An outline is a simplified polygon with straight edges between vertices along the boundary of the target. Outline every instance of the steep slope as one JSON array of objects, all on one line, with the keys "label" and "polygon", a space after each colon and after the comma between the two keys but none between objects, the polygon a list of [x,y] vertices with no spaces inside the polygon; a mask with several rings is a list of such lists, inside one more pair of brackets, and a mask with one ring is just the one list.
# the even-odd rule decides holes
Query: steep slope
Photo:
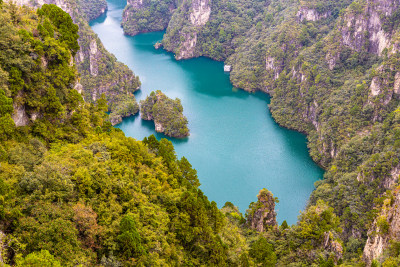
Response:
[{"label": "steep slope", "polygon": [[106,50],[97,36],[91,29],[88,24],[88,20],[97,17],[106,11],[106,1],[90,1],[58,0],[34,1],[18,0],[16,4],[38,7],[42,4],[55,4],[71,15],[72,18],[79,27],[79,33],[80,38],[78,40],[80,48],[79,52],[75,56],[75,63],[80,74],[80,78],[76,85],[76,89],[83,95],[86,101],[95,102],[104,93],[109,104],[113,124],[119,123],[122,117],[128,116],[138,112],[138,105],[133,94],[140,86],[139,78],[125,65],[117,61],[115,57]]},{"label": "steep slope", "polygon": [[125,34],[131,35],[135,35],[143,32],[158,31],[166,29],[173,13],[177,7],[178,1],[172,0],[128,0],[127,5],[123,13],[123,19],[122,24]]}]

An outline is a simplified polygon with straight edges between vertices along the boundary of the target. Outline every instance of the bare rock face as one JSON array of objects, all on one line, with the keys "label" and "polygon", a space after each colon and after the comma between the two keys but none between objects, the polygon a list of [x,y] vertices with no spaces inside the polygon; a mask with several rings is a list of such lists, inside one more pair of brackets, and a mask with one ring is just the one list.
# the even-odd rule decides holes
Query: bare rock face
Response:
[{"label": "bare rock face", "polygon": [[340,259],[343,258],[343,248],[341,244],[330,235],[333,235],[329,232],[326,232],[324,238],[324,249],[328,251],[330,251],[334,253],[336,262]]},{"label": "bare rock face", "polygon": [[332,55],[334,54],[328,53],[327,52],[326,59],[326,60],[328,64],[328,68],[331,70],[333,70],[337,63],[340,59],[340,54]]},{"label": "bare rock face", "polygon": [[155,122],[155,128],[156,132],[160,132],[161,133],[165,131],[165,127],[159,122],[155,121],[154,124]]},{"label": "bare rock face", "polygon": [[307,21],[316,21],[327,18],[331,15],[331,11],[320,13],[315,9],[310,8],[306,7],[301,7],[297,14],[297,17],[300,22]]},{"label": "bare rock face", "polygon": [[259,232],[263,232],[266,228],[275,226],[277,225],[276,218],[275,206],[276,198],[274,198],[272,193],[266,189],[262,189],[257,196],[259,200],[255,203],[250,204],[249,210],[247,212],[247,222],[251,227]]},{"label": "bare rock face", "polygon": [[98,52],[97,43],[95,39],[94,39],[92,40],[91,40],[89,48],[90,62],[90,74],[93,76],[97,76],[98,74],[98,66],[99,65],[95,64],[97,60],[95,60],[99,57]]},{"label": "bare rock face", "polygon": [[374,222],[368,233],[368,239],[364,248],[363,257],[368,267],[372,265],[371,264],[374,259],[379,260],[380,257],[389,246],[391,240],[398,242],[400,241],[400,193],[397,189],[394,195],[394,200],[389,199],[385,200],[381,213]]},{"label": "bare rock face", "polygon": [[190,22],[191,26],[184,31],[181,31],[180,34],[183,38],[184,41],[179,45],[179,49],[176,54],[175,58],[178,60],[191,58],[196,56],[196,48],[198,36],[197,35],[198,31],[209,21],[211,13],[211,0],[193,0],[190,5],[188,12],[189,14],[188,19]]},{"label": "bare rock face", "polygon": [[29,119],[25,111],[25,106],[21,105],[18,105],[14,104],[14,112],[12,116],[12,120],[13,119],[15,124],[18,128],[20,126],[24,126],[28,125],[29,121]]},{"label": "bare rock face", "polygon": [[367,4],[360,3],[358,9],[348,11],[339,25],[339,30],[342,36],[342,43],[354,50],[358,51],[365,50],[368,52],[376,54],[380,56],[385,48],[389,48],[391,41],[391,33],[387,32],[383,29],[383,22],[382,17],[392,15],[395,10],[400,6],[399,2],[395,0],[370,0],[365,3]]},{"label": "bare rock face", "polygon": [[192,5],[192,9],[193,9],[190,15],[190,20],[193,25],[197,26],[201,26],[205,25],[208,21],[211,13],[211,0],[193,0]]},{"label": "bare rock face", "polygon": [[277,62],[274,57],[268,56],[266,58],[266,64],[265,66],[266,70],[271,71],[273,71],[274,75],[274,79],[276,80],[278,79],[280,74],[282,71],[282,62],[280,61]]},{"label": "bare rock face", "polygon": [[197,33],[195,32],[192,33],[184,34],[184,39],[185,41],[181,44],[180,51],[175,57],[178,60],[182,59],[186,59],[190,58],[194,56],[195,49],[197,42]]},{"label": "bare rock face", "polygon": [[127,4],[131,6],[135,9],[141,9],[143,6],[143,1],[141,0],[128,0],[127,3]]},{"label": "bare rock face", "polygon": [[376,96],[380,94],[381,90],[381,85],[379,80],[376,76],[372,81],[370,87],[370,93],[372,96]]},{"label": "bare rock face", "polygon": [[400,72],[397,72],[395,76],[394,87],[394,93],[398,95],[400,94]]}]

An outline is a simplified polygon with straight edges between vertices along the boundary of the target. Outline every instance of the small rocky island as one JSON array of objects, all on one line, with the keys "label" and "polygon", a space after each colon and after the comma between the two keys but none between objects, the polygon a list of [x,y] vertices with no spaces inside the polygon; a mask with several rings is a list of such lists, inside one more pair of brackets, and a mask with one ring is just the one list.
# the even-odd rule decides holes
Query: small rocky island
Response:
[{"label": "small rocky island", "polygon": [[259,232],[265,232],[268,228],[273,227],[277,225],[276,218],[275,205],[278,201],[271,192],[264,188],[264,189],[260,190],[258,196],[257,195],[258,200],[256,203],[252,202],[249,207],[249,210],[247,210],[247,221],[249,226]]},{"label": "small rocky island", "polygon": [[159,90],[155,92],[153,91],[146,99],[141,101],[140,104],[141,118],[144,120],[153,120],[155,124],[155,129],[157,132],[161,132],[170,137],[183,138],[189,136],[189,130],[187,126],[188,122],[187,118],[183,114],[183,108],[180,99],[176,98],[175,100],[169,98]]}]

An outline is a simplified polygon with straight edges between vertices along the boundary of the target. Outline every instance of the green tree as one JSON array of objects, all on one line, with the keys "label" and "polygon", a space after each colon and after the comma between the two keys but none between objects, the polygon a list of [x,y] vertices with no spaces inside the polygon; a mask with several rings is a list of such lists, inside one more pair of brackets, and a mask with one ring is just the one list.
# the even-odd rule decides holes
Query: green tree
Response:
[{"label": "green tree", "polygon": [[25,258],[19,259],[18,258],[16,266],[21,267],[25,266],[32,267],[40,267],[38,266],[45,267],[60,267],[62,266],[59,261],[56,260],[53,255],[51,255],[49,251],[45,250],[41,250],[40,252],[34,252],[30,254],[28,254]]},{"label": "green tree", "polygon": [[117,238],[117,242],[118,240],[120,254],[126,259],[134,257],[139,257],[144,254],[145,254],[145,250],[141,242],[141,238],[136,228],[136,224],[133,218],[129,215],[125,215],[121,220],[120,225],[120,230],[121,234]]},{"label": "green tree", "polygon": [[250,246],[249,255],[258,263],[263,265],[261,266],[275,266],[275,265],[277,261],[277,257],[273,250],[273,246],[269,243],[268,242],[266,238],[262,236],[258,236],[260,237],[253,243]]}]

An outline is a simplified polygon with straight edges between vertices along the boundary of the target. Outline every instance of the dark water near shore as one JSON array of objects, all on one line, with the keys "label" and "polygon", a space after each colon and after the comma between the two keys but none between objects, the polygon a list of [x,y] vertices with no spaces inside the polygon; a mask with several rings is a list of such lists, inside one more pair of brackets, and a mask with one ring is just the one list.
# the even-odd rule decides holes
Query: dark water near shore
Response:
[{"label": "dark water near shore", "polygon": [[[309,157],[306,144],[306,138],[302,134],[279,127],[273,120],[268,109],[269,97],[261,93],[252,94],[233,88],[229,81],[229,74],[223,73],[223,63],[204,58],[176,61],[171,53],[154,49],[153,45],[162,38],[163,32],[143,34],[133,37],[124,36],[120,23],[125,2],[120,0],[108,0],[109,9],[106,14],[91,22],[92,28],[99,36],[106,48],[138,74],[142,82],[141,91],[136,94],[138,100],[144,99],[152,90],[162,90],[168,97],[181,99],[184,109],[184,114],[189,120],[190,137],[182,140],[171,139],[179,157],[185,156],[198,172],[201,188],[207,196],[221,207],[227,201],[233,202],[244,214],[250,202],[255,201],[259,190],[267,187],[280,201],[277,208],[279,223],[286,219],[289,224],[295,223],[300,210],[304,209],[310,194],[314,188],[313,183],[322,177],[323,172]],[[166,136],[154,132],[154,123],[141,120],[139,116],[125,119],[118,127],[124,131],[126,135],[140,140],[154,133],[158,139]]]}]

